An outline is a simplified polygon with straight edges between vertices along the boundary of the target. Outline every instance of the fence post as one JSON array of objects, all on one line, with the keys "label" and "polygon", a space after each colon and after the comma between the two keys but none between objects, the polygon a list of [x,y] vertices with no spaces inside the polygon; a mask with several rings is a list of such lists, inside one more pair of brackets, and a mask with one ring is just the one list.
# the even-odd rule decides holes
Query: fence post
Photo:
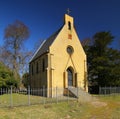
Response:
[{"label": "fence post", "polygon": [[13,107],[13,103],[12,90],[12,85],[10,88],[10,107]]},{"label": "fence post", "polygon": [[108,95],[112,95],[111,94],[112,90],[111,92],[112,89],[110,85],[110,94]]},{"label": "fence post", "polygon": [[56,86],[56,103],[58,103],[58,99],[57,90],[58,88]]},{"label": "fence post", "polygon": [[77,87],[77,103],[79,99],[79,87]]},{"label": "fence post", "polygon": [[68,89],[68,95],[67,93],[68,97],[67,100],[68,98],[68,104],[69,102],[69,86]]},{"label": "fence post", "polygon": [[99,85],[99,96],[101,93],[101,87]]},{"label": "fence post", "polygon": [[1,93],[0,93],[2,96],[2,87],[1,89]]},{"label": "fence post", "polygon": [[120,93],[120,87],[118,87],[118,96]]},{"label": "fence post", "polygon": [[43,98],[43,104],[45,104],[45,86],[43,86],[43,96],[44,100]]},{"label": "fence post", "polygon": [[116,85],[115,87],[115,90],[114,95],[116,95],[117,89]]},{"label": "fence post", "polygon": [[104,95],[106,96],[106,85],[105,87],[105,91]]},{"label": "fence post", "polygon": [[28,86],[28,106],[30,106],[30,86]]},{"label": "fence post", "polygon": [[[0,95],[2,95],[2,90],[0,88]],[[0,102],[1,104],[1,100]]]}]

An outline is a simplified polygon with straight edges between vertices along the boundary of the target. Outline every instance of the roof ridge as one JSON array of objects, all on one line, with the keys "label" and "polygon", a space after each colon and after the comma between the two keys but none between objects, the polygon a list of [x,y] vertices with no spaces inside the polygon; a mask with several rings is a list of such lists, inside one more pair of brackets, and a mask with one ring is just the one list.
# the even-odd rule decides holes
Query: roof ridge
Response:
[{"label": "roof ridge", "polygon": [[35,56],[44,44],[46,41],[47,40],[43,40],[43,41],[36,51],[33,55],[29,62],[31,62]]},{"label": "roof ridge", "polygon": [[34,54],[31,59],[30,62],[33,60],[34,60],[46,52],[50,51],[49,50],[49,46],[51,46],[51,45],[56,38],[63,27],[64,26],[61,27],[49,37],[48,36],[47,40],[44,40],[40,46]]}]

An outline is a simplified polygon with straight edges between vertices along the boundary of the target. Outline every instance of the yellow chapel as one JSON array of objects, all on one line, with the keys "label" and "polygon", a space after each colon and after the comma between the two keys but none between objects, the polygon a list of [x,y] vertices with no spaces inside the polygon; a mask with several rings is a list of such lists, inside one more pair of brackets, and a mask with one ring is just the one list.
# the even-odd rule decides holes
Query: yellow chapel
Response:
[{"label": "yellow chapel", "polygon": [[55,93],[54,90],[49,90],[57,87],[62,89],[64,89],[60,91],[59,90],[58,95],[64,95],[64,90],[67,89],[69,88],[67,87],[79,87],[87,92],[88,91],[87,80],[87,70],[86,55],[81,44],[74,26],[74,18],[70,16],[67,14],[65,14],[64,17],[64,22],[63,26],[59,29],[45,41],[42,43],[31,59],[29,64],[30,80],[30,87],[35,89],[43,88],[44,85],[45,89],[46,89],[45,96],[50,97],[54,97]]}]

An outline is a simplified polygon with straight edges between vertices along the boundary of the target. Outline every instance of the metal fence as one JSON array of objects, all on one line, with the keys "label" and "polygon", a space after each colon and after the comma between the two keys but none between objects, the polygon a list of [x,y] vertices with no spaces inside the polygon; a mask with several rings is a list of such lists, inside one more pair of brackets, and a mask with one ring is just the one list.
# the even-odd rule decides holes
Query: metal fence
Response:
[{"label": "metal fence", "polygon": [[[67,101],[68,102],[72,100],[78,101],[78,94],[81,99],[85,100],[85,96],[86,98],[90,97],[85,93],[80,91],[79,88],[76,88],[76,92],[75,90],[77,96],[72,95],[67,89],[61,88],[56,88],[58,87],[48,89],[44,88],[44,87],[40,89],[31,89],[29,86],[28,89],[23,89],[21,90],[12,88],[12,85],[10,89],[0,89],[0,107],[8,107],[23,106],[39,104],[54,103],[58,103],[63,101]],[[115,94],[120,95],[120,87],[99,87],[99,95],[108,95]],[[52,97],[47,97],[46,92],[48,91],[53,93]]]},{"label": "metal fence", "polygon": [[102,95],[108,95],[115,94],[116,96],[116,94],[120,95],[120,87],[99,87],[99,94]]},{"label": "metal fence", "polygon": [[[65,90],[62,88],[53,88],[48,89],[44,88],[40,89],[30,89],[30,87],[27,89],[22,90],[14,89],[12,87],[9,89],[0,89],[0,107],[9,107],[22,106],[29,105],[27,106],[32,105],[39,104],[54,103],[58,103],[62,101],[66,101],[69,102],[71,100],[77,100],[77,98],[73,96],[71,98],[71,94],[70,96],[69,91],[66,92],[66,95],[63,94],[65,93],[63,93],[60,95],[59,96],[59,92],[62,92]],[[50,90],[48,91],[54,90],[54,94],[56,94],[52,97],[46,97],[46,89],[47,91]]]}]

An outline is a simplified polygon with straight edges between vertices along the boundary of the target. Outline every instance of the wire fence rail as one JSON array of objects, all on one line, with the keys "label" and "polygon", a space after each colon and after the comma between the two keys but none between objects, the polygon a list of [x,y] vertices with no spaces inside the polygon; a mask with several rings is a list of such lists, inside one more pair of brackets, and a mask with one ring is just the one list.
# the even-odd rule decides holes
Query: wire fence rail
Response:
[{"label": "wire fence rail", "polygon": [[115,94],[116,95],[120,95],[120,87],[99,87],[99,94],[102,95],[110,95]]},{"label": "wire fence rail", "polygon": [[[44,88],[44,87],[40,89],[31,89],[29,86],[28,89],[24,89],[20,90],[21,89],[14,89],[11,85],[11,88],[9,89],[5,88],[7,89],[0,89],[0,107],[9,107],[24,106],[28,106],[38,104],[56,103],[57,103],[65,101],[68,102],[72,100],[77,101],[78,101],[78,99],[77,97],[79,97],[83,100],[85,100],[85,98],[88,98],[87,93],[83,93],[79,91],[79,88],[76,88],[76,92],[77,98],[76,96],[72,95],[72,97],[69,91],[66,91],[64,95],[64,93],[65,89],[61,88],[56,88],[58,87],[48,89]],[[103,95],[107,96],[112,94],[116,95],[120,95],[120,87],[99,87],[99,95]],[[47,97],[46,95],[46,91],[52,91],[54,92],[54,96],[52,97]],[[60,94],[62,95],[59,95],[59,92],[64,92]],[[92,99],[94,99],[93,97]]]},{"label": "wire fence rail", "polygon": [[38,104],[54,103],[58,103],[64,101],[70,102],[68,101],[73,100],[77,101],[77,98],[73,96],[72,97],[68,94],[70,93],[68,91],[66,95],[62,94],[64,95],[58,95],[58,92],[62,92],[63,90],[63,88],[52,88],[52,89],[50,88],[49,90],[54,90],[55,94],[54,97],[46,97],[45,94],[47,89],[48,91],[48,89],[43,88],[41,89],[30,89],[30,87],[27,88],[29,89],[20,90],[12,88],[12,85],[10,89],[0,89],[0,107],[12,107],[21,106],[25,106],[29,105],[27,106]]}]

